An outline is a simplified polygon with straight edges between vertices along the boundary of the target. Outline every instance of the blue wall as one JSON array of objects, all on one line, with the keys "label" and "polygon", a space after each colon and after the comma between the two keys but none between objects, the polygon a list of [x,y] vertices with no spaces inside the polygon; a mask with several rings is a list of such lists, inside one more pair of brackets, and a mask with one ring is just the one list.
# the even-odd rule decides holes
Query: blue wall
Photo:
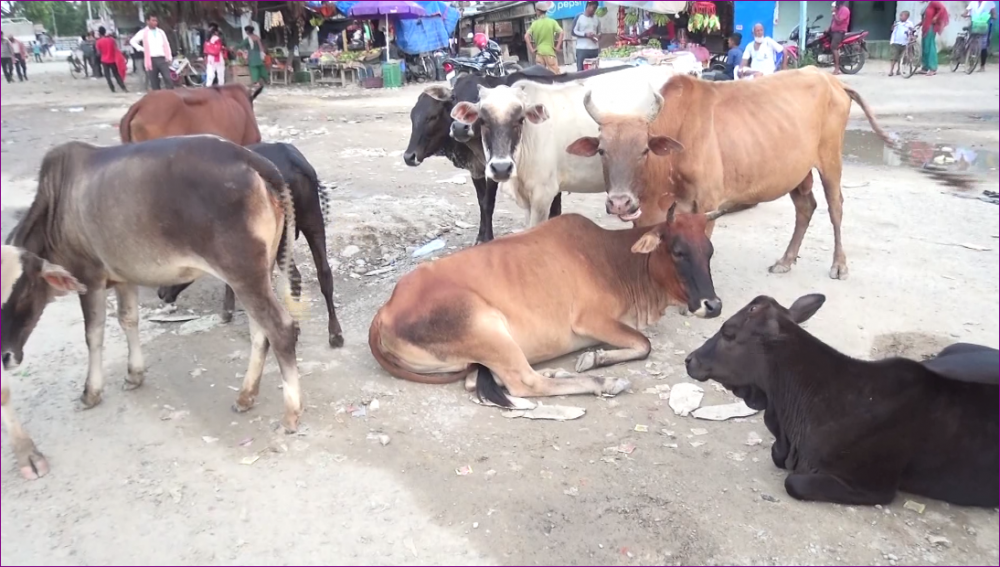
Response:
[{"label": "blue wall", "polygon": [[[575,18],[579,14],[583,13],[587,2],[583,1],[555,1],[552,9],[548,13],[549,17],[558,20]],[[599,2],[599,7],[604,7],[604,2]]]},{"label": "blue wall", "polygon": [[766,36],[773,37],[774,29],[774,19],[775,1],[735,1],[734,32],[742,34],[743,40],[742,47],[746,47],[753,40],[752,31],[755,24],[759,23],[763,24]]}]

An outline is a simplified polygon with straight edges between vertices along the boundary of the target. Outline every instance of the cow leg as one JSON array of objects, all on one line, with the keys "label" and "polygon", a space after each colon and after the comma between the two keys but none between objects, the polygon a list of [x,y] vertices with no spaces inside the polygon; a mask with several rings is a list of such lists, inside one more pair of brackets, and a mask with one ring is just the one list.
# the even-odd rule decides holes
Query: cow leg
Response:
[{"label": "cow leg", "polygon": [[528,192],[532,197],[529,202],[528,221],[528,228],[534,227],[548,220],[554,201],[548,197],[541,194],[551,195],[551,193],[543,191],[541,188],[536,188]]},{"label": "cow leg", "polygon": [[105,327],[107,315],[106,295],[106,286],[102,281],[99,285],[87,285],[87,293],[81,295],[81,304],[83,312],[86,338],[89,354],[89,366],[84,390],[81,401],[85,409],[90,409],[100,404],[102,400],[103,384],[103,350]]},{"label": "cow leg", "polygon": [[225,290],[222,310],[221,319],[222,323],[227,324],[231,323],[235,312],[235,294],[232,288],[228,285],[226,285]]},{"label": "cow leg", "polygon": [[128,350],[128,374],[124,386],[126,390],[136,389],[142,386],[145,376],[144,358],[142,354],[138,327],[139,323],[138,287],[133,285],[121,284],[115,286],[118,307],[118,317],[119,323],[127,338]]},{"label": "cow leg", "polygon": [[247,312],[250,323],[252,346],[249,366],[235,408],[239,412],[250,410],[259,392],[259,384],[268,347],[273,346],[282,376],[285,407],[285,416],[281,423],[289,434],[297,431],[302,410],[300,385],[295,350],[297,339],[296,325],[290,314],[282,308],[271,288],[269,278],[265,277],[247,284],[233,284]]},{"label": "cow leg", "polygon": [[341,348],[344,344],[343,332],[337,317],[334,302],[334,285],[332,271],[328,261],[326,252],[327,248],[324,228],[320,225],[318,229],[314,227],[310,227],[303,232],[312,253],[317,272],[317,277],[320,287],[328,308],[328,333],[329,343],[332,348]]},{"label": "cow leg", "polygon": [[828,205],[830,219],[833,227],[834,243],[833,263],[830,272],[830,278],[844,280],[848,279],[848,271],[846,255],[843,249],[841,234],[841,227],[843,215],[843,197],[841,185],[842,171],[841,153],[838,146],[837,151],[820,167],[820,175]]},{"label": "cow leg", "polygon": [[831,475],[823,474],[791,474],[786,478],[785,487],[788,494],[797,500],[806,501],[826,502],[845,505],[862,505],[869,506],[890,504],[896,496],[896,490],[892,488],[879,490],[863,489],[851,486],[845,482]]},{"label": "cow leg", "polygon": [[479,232],[477,236],[476,244],[488,242],[494,240],[493,225],[493,219],[495,208],[496,198],[498,187],[498,183],[484,178],[473,178],[473,183],[476,189],[480,210],[480,223]]},{"label": "cow leg", "polygon": [[562,194],[560,191],[555,197],[552,202],[549,213],[549,219],[561,216],[562,212]]},{"label": "cow leg", "polygon": [[476,345],[483,349],[479,352],[470,352],[471,357],[477,360],[492,371],[512,396],[521,398],[534,397],[546,397],[581,394],[604,395],[616,395],[629,388],[630,384],[627,380],[580,375],[561,371],[554,373],[552,377],[543,375],[532,368],[520,347],[509,333],[501,314],[492,314],[482,320],[469,338]]},{"label": "cow leg", "polygon": [[0,418],[10,437],[15,456],[21,476],[28,480],[36,480],[48,474],[50,468],[45,458],[37,449],[32,440],[23,429],[21,424],[15,413],[9,404],[10,400],[10,392],[4,374],[0,374],[0,396],[2,396],[0,407]]},{"label": "cow leg", "polygon": [[619,348],[615,350],[598,350],[583,353],[578,359],[576,365],[576,371],[580,373],[593,369],[647,358],[651,350],[651,345],[649,341],[644,335],[622,323],[609,319],[593,317],[583,320],[573,328],[575,334],[592,338],[604,344]]},{"label": "cow leg", "polygon": [[801,245],[817,205],[815,197],[812,191],[813,183],[812,171],[799,186],[792,190],[789,194],[795,206],[796,214],[796,220],[793,235],[784,255],[771,267],[769,271],[776,274],[788,273],[794,263],[796,263]]}]

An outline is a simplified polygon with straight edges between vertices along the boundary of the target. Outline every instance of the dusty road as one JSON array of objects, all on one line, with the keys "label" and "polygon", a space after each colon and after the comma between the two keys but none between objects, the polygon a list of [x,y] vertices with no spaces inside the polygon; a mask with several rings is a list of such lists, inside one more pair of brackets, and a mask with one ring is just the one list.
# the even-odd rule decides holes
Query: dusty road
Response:
[{"label": "dusty road", "polygon": [[[258,408],[239,416],[229,412],[249,352],[246,318],[194,334],[146,320],[160,305],[147,290],[141,324],[149,371],[144,389],[126,393],[117,388],[125,374],[125,341],[116,323],[109,319],[106,361],[110,381],[101,407],[79,411],[86,356],[79,305],[69,298],[50,306],[27,348],[25,365],[11,377],[15,407],[54,469],[48,478],[30,484],[19,477],[3,433],[1,564],[595,564],[989,564],[998,565],[998,512],[958,508],[905,496],[883,509],[795,503],[783,491],[783,475],[769,462],[770,439],[759,415],[739,422],[713,423],[678,417],[648,388],[685,382],[683,359],[721,324],[669,314],[653,330],[651,360],[606,371],[632,380],[635,389],[612,401],[583,397],[558,401],[587,409],[586,417],[566,423],[506,419],[497,411],[473,405],[461,387],[413,386],[390,378],[371,359],[366,342],[368,323],[397,280],[415,264],[411,251],[440,236],[452,251],[473,243],[478,215],[473,185],[451,182],[459,172],[438,157],[413,170],[400,158],[410,131],[408,113],[419,89],[374,94],[355,90],[270,90],[257,103],[266,139],[292,141],[308,156],[325,181],[336,184],[330,254],[336,261],[337,299],[348,343],[340,352],[327,348],[322,303],[313,304],[298,347],[307,409],[301,434],[290,438],[273,432],[282,405],[276,365],[269,363]],[[998,211],[995,205],[962,197],[915,171],[883,163],[883,150],[863,133],[850,133],[845,174],[845,241],[852,277],[844,283],[827,279],[833,240],[822,199],[796,268],[785,276],[771,276],[766,269],[783,251],[792,230],[793,206],[785,199],[724,219],[715,234],[714,278],[728,314],[764,292],[787,304],[804,293],[823,292],[828,304],[809,324],[809,331],[853,356],[874,358],[896,353],[918,357],[955,340],[998,346]],[[33,196],[36,171],[47,148],[71,139],[114,145],[118,118],[138,95],[111,95],[102,81],[73,81],[61,64],[51,64],[28,84],[2,85],[2,197],[4,237]],[[851,79],[892,131],[933,144],[974,149],[983,183],[964,196],[997,190],[998,73],[890,80],[876,64]],[[221,307],[222,285],[205,280],[180,297],[180,311],[210,316]],[[609,225],[600,196],[569,195],[563,206]],[[519,228],[524,216],[506,196],[498,203],[498,235]],[[311,301],[321,300],[303,242],[297,254]],[[706,384],[706,405],[732,400]],[[909,498],[928,505],[923,515],[903,508]],[[636,446],[630,455],[606,451],[624,444]],[[763,445],[747,446],[751,432],[764,437]]]}]

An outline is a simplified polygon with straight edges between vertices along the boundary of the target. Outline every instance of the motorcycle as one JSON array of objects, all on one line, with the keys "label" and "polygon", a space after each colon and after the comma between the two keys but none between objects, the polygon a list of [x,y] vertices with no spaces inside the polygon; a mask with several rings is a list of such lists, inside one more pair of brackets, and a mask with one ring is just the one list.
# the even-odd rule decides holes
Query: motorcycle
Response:
[{"label": "motorcycle", "polygon": [[[856,74],[863,68],[869,55],[866,42],[869,32],[864,31],[846,33],[839,49],[840,59],[840,71],[845,74]],[[806,32],[806,53],[810,54],[818,66],[829,67],[834,65],[831,39],[829,31],[823,31],[821,27],[816,25],[809,25]],[[785,44],[785,53],[788,58],[788,68],[798,68],[801,63],[798,45],[800,34],[800,27],[796,26],[789,35],[789,39]],[[819,14],[812,23],[816,24],[825,17]]]},{"label": "motorcycle", "polygon": [[[483,76],[503,77],[522,70],[521,66],[516,64],[504,63],[499,44],[492,40],[488,41],[487,47],[474,57],[449,57],[444,61],[443,66],[446,78],[453,88],[459,77],[469,74]],[[473,36],[470,33],[468,38],[471,42]]]}]

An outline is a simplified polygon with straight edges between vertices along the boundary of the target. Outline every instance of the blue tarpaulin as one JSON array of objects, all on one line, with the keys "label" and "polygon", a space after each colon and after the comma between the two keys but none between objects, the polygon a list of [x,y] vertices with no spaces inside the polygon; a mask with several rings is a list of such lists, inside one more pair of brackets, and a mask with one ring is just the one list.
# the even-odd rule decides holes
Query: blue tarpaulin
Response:
[{"label": "blue tarpaulin", "polygon": [[[449,39],[455,32],[460,16],[459,11],[442,1],[416,2],[426,9],[427,17],[407,20],[399,20],[395,22],[397,37],[396,43],[400,50],[408,54],[418,54],[447,48],[449,44]],[[343,14],[349,13],[351,8],[358,2],[335,2],[337,10]]]}]

